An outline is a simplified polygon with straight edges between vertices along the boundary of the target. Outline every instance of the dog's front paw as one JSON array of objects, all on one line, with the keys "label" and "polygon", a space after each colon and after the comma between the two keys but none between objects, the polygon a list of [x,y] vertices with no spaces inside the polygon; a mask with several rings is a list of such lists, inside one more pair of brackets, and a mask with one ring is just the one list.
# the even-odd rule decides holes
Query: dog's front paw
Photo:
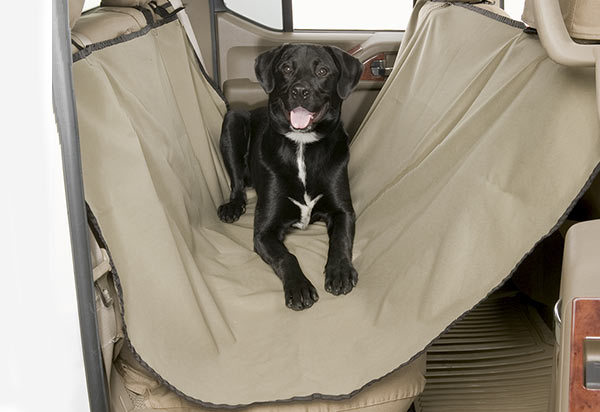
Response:
[{"label": "dog's front paw", "polygon": [[234,200],[219,206],[217,212],[220,220],[227,223],[231,223],[237,221],[241,215],[245,213],[246,209],[245,201],[238,201]]},{"label": "dog's front paw", "polygon": [[334,264],[327,264],[325,270],[326,274],[325,279],[325,290],[334,295],[348,294],[356,285],[358,281],[358,273],[350,262],[342,262],[344,261]]},{"label": "dog's front paw", "polygon": [[315,288],[306,277],[302,276],[297,279],[286,281],[284,284],[284,293],[286,306],[294,310],[298,311],[309,308],[316,302],[318,301],[319,297]]}]

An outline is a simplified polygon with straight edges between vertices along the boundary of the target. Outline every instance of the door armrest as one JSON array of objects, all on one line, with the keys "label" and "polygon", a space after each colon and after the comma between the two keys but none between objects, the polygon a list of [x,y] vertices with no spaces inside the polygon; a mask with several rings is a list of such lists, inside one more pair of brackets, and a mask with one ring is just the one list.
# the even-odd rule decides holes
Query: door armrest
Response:
[{"label": "door armrest", "polygon": [[595,367],[593,351],[589,351],[591,338],[592,345],[594,338],[600,339],[600,219],[576,224],[569,229],[566,239],[562,272],[560,299],[555,311],[557,343],[557,357],[555,410],[560,412],[575,411],[593,411],[600,403],[600,390],[595,390],[586,379],[593,375],[591,368]]}]

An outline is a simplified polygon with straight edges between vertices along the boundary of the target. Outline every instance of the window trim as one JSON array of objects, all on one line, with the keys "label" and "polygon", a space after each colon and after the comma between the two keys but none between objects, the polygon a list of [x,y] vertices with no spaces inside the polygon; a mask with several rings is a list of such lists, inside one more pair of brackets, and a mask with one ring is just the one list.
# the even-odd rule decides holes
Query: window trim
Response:
[{"label": "window trim", "polygon": [[[231,9],[226,5],[224,0],[212,0],[210,1],[213,6],[213,15],[216,20],[216,14],[224,12],[229,13],[241,19],[267,30],[281,33],[287,31],[284,29],[289,28],[288,32],[293,32],[293,22],[291,6],[291,0],[281,0],[282,4],[282,29],[271,27],[250,18]],[[284,7],[285,3],[289,3],[289,10]],[[291,26],[287,28],[286,23]],[[287,12],[290,16],[285,16]]]},{"label": "window trim", "polygon": [[282,20],[283,32],[294,32],[293,21],[293,9],[292,0],[282,0]]}]

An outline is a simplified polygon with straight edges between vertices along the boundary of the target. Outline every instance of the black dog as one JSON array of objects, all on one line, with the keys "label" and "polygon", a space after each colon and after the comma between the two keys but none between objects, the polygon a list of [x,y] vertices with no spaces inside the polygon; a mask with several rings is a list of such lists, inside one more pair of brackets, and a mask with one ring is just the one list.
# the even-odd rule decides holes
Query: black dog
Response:
[{"label": "black dog", "polygon": [[302,272],[297,260],[283,244],[284,235],[292,226],[304,230],[308,224],[318,220],[326,222],[330,241],[325,273],[325,289],[335,295],[348,294],[357,283],[358,275],[352,264],[352,252],[355,224],[355,217],[350,195],[347,168],[349,158],[348,137],[340,120],[342,102],[358,83],[363,65],[355,58],[335,47],[304,44],[287,44],[261,54],[255,62],[255,72],[260,83],[269,96],[268,106],[250,112],[228,111],[223,122],[220,147],[231,182],[231,194],[229,202],[219,207],[218,214],[221,220],[227,222],[236,221],[245,211],[246,200],[244,188],[253,185],[258,193],[254,225],[254,249],[283,282],[286,305],[296,311],[311,307],[319,298],[316,290]]}]

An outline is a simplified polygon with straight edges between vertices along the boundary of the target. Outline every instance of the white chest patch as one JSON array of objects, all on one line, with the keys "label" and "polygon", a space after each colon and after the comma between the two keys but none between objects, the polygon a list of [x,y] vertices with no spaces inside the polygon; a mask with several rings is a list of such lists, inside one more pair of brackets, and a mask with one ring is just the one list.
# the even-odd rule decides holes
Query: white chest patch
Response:
[{"label": "white chest patch", "polygon": [[297,228],[302,230],[306,229],[310,221],[312,210],[315,205],[322,196],[322,194],[320,194],[313,199],[305,192],[304,195],[304,204],[301,203],[290,197],[287,198],[300,208],[300,220],[292,225]]},{"label": "white chest patch", "polygon": [[297,143],[296,154],[297,156],[296,161],[297,159],[298,175],[299,179],[302,183],[303,186],[306,186],[306,167],[304,159],[304,143]]},{"label": "white chest patch", "polygon": [[[295,227],[304,231],[310,222],[312,210],[315,205],[323,195],[321,194],[312,199],[305,190],[303,198],[304,204],[290,197],[287,198],[300,208],[300,221],[293,224],[294,228]],[[306,167],[304,159],[304,151],[305,147],[303,142],[297,142],[297,147],[296,151],[297,157],[298,177],[304,187],[306,188]]]},{"label": "white chest patch", "polygon": [[286,137],[298,144],[312,143],[318,140],[318,135],[314,132],[304,132],[290,131],[285,134]]}]

